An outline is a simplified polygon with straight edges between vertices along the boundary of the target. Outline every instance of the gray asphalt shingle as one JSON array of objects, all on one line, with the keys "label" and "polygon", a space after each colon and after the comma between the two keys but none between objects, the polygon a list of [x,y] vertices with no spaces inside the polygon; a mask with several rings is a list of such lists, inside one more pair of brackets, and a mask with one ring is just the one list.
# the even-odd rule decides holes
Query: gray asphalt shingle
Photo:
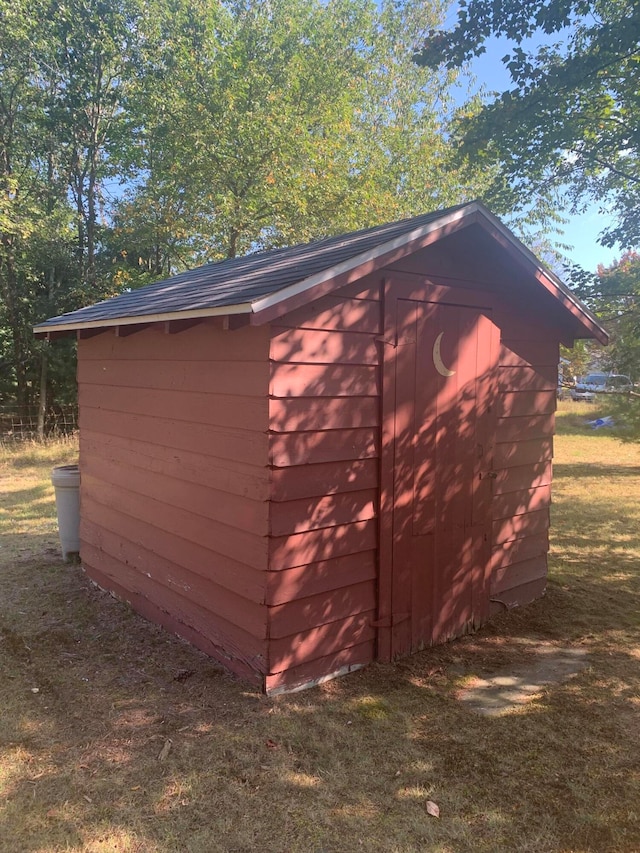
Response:
[{"label": "gray asphalt shingle", "polygon": [[204,265],[139,289],[127,292],[107,300],[47,320],[36,327],[37,331],[46,332],[48,326],[90,323],[143,316],[170,314],[244,304],[274,293],[309,277],[356,257],[466,206],[457,206],[412,218],[306,244],[263,252]]}]

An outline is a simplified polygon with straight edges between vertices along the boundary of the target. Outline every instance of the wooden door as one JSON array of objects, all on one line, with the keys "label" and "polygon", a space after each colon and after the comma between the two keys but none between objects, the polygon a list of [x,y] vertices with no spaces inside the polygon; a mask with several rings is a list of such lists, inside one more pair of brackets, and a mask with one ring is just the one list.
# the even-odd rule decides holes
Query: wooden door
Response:
[{"label": "wooden door", "polygon": [[487,308],[399,298],[390,286],[387,293],[383,395],[383,424],[379,652],[383,659],[403,655],[462,634],[481,624],[489,615],[489,571],[491,536],[492,461],[495,425],[493,398],[498,335]]}]

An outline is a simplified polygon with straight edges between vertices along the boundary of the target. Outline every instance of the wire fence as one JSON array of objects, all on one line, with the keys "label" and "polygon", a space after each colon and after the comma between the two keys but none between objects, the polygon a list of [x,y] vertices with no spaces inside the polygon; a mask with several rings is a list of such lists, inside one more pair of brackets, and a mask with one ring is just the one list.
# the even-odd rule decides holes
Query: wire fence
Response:
[{"label": "wire fence", "polygon": [[[41,437],[39,433],[39,412],[37,407],[0,406],[0,442],[17,442],[37,439]],[[71,434],[76,431],[78,422],[77,407],[73,406],[51,408],[45,412],[43,436],[48,438]]]}]

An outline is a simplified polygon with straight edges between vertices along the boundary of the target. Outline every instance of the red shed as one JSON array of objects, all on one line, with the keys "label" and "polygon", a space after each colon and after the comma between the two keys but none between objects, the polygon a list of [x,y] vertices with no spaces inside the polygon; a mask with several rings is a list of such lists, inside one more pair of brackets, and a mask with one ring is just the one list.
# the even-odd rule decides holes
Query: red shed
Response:
[{"label": "red shed", "polygon": [[606,333],[583,305],[481,203],[474,203],[306,245],[215,263],[42,323],[35,331],[46,336],[77,333],[81,472],[81,559],[88,575],[132,604],[141,613],[181,635],[269,693],[314,683],[377,659],[389,660],[474,630],[500,608],[526,604],[543,593],[546,579],[552,450],[559,347],[590,336],[606,343]]}]

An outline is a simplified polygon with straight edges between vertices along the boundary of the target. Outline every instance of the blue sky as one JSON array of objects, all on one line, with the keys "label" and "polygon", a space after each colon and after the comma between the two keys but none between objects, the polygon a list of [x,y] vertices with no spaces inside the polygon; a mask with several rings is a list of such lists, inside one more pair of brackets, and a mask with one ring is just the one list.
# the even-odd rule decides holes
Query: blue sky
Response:
[{"label": "blue sky", "polygon": [[594,204],[585,214],[571,217],[569,222],[565,228],[565,242],[574,246],[573,250],[567,253],[572,260],[588,270],[595,271],[599,263],[608,266],[622,255],[622,250],[618,248],[612,249],[599,245],[597,241],[598,235],[609,222],[600,212]]},{"label": "blue sky", "polygon": [[[564,237],[558,238],[574,247],[566,253],[570,260],[582,266],[586,270],[595,271],[599,264],[609,265],[623,253],[619,248],[611,249],[601,246],[598,242],[598,235],[609,225],[609,219],[599,211],[598,205],[593,204],[582,215],[572,216],[567,211],[563,212],[569,221],[564,228]],[[501,92],[509,88],[512,84],[508,73],[500,59],[511,50],[509,40],[493,38],[486,43],[486,53],[474,60],[472,66],[472,73],[475,78],[474,89],[479,89],[482,85],[486,89]],[[447,17],[447,27],[452,27],[455,23],[455,14],[450,13]],[[535,46],[540,40],[528,42],[523,45],[526,49],[528,44]]]}]

